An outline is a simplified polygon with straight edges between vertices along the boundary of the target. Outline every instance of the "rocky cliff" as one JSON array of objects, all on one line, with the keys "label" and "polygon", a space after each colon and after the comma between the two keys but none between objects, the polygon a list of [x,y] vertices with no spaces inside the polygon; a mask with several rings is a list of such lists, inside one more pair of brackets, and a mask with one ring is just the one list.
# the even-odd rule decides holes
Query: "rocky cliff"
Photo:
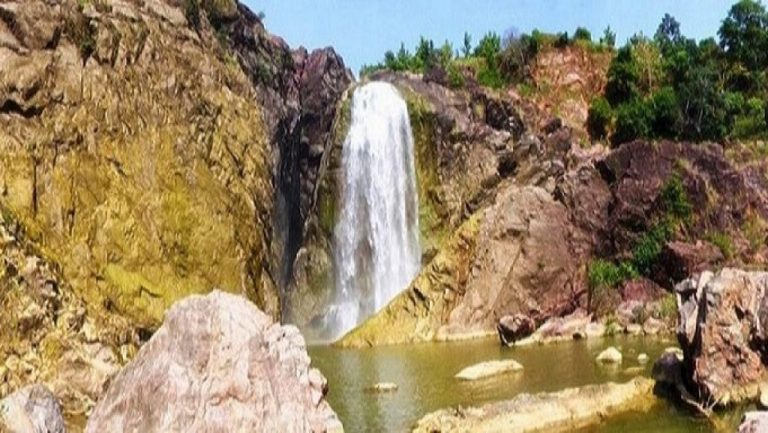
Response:
[{"label": "rocky cliff", "polygon": [[281,315],[281,288],[303,235],[303,228],[338,102],[353,77],[333,50],[295,50],[266,31],[259,17],[235,1],[128,0],[0,1],[0,207],[4,218],[0,299],[6,314],[0,319],[6,331],[1,338],[0,396],[33,381],[47,382],[64,404],[65,414],[71,420],[88,411],[106,383],[161,323],[165,310],[175,301],[190,294],[208,292],[214,287],[246,296],[275,319]]}]

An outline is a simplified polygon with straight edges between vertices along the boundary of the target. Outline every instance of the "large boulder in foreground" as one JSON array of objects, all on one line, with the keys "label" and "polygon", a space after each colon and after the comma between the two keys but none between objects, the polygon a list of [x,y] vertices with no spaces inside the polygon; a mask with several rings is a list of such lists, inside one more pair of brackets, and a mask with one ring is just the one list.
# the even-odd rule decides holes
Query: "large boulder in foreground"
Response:
[{"label": "large boulder in foreground", "polygon": [[132,432],[212,432],[235,431],[264,432],[343,432],[340,421],[324,398],[327,390],[326,380],[318,370],[311,368],[303,337],[295,327],[279,325],[243,298],[217,291],[205,296],[191,296],[175,304],[168,312],[163,325],[140,351],[135,359],[116,377],[106,394],[96,406],[86,428],[87,433]]},{"label": "large boulder in foreground", "polygon": [[440,410],[427,415],[420,420],[413,433],[486,432],[524,432],[545,431],[550,432],[569,431],[592,424],[600,423],[606,418],[623,412],[648,410],[653,404],[654,398],[652,393],[653,381],[646,378],[639,377],[622,384],[610,383],[566,389],[555,393],[522,394],[510,400],[492,403],[477,408],[457,408]]},{"label": "large boulder in foreground", "polygon": [[0,431],[14,433],[65,433],[66,430],[59,403],[49,389],[42,385],[36,384],[24,388],[12,394],[0,402]]},{"label": "large boulder in foreground", "polygon": [[768,324],[768,272],[750,272],[727,268],[716,274],[707,271],[697,278],[686,279],[676,287],[679,303],[678,339],[684,352],[683,377],[690,391],[702,401],[722,403],[754,397],[757,390],[757,384],[764,372],[764,366],[761,360],[768,354],[768,334],[765,329]]}]

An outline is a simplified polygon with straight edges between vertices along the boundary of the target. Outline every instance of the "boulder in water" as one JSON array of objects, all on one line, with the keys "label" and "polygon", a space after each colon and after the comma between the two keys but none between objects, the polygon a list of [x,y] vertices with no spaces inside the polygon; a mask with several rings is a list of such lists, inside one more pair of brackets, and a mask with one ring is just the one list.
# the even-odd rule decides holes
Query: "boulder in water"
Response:
[{"label": "boulder in water", "polygon": [[483,379],[510,372],[523,370],[523,366],[514,360],[497,360],[479,363],[463,369],[455,377],[461,380],[470,381]]},{"label": "boulder in water", "polygon": [[497,330],[502,344],[507,345],[512,345],[517,341],[530,335],[535,331],[535,322],[529,316],[521,314],[517,314],[513,315],[506,315],[501,318],[497,325]]},{"label": "boulder in water", "polygon": [[596,357],[596,361],[602,363],[610,364],[621,363],[622,361],[622,355],[620,351],[614,347],[609,347],[603,351]]},{"label": "boulder in water", "polygon": [[647,363],[649,359],[648,355],[644,353],[642,353],[638,355],[637,359],[638,363],[643,364]]},{"label": "boulder in water", "polygon": [[303,337],[294,326],[280,326],[242,297],[215,291],[206,296],[191,296],[177,303],[168,311],[163,325],[141,349],[136,358],[117,375],[107,392],[94,409],[86,428],[87,433],[221,431],[278,432],[343,432],[340,421],[325,399],[327,384],[320,371],[311,368]]},{"label": "boulder in water", "polygon": [[66,431],[60,405],[53,394],[43,385],[36,384],[24,388],[12,394],[0,402],[0,431],[8,431],[12,433],[65,433]]}]

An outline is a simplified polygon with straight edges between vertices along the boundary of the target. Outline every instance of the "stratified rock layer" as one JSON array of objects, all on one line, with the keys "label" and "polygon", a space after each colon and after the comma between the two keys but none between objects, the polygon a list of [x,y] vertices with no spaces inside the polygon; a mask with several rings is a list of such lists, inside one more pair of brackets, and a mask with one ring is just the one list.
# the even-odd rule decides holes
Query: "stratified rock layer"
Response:
[{"label": "stratified rock layer", "polygon": [[177,303],[168,311],[164,324],[140,351],[136,358],[117,376],[89,419],[86,433],[147,432],[211,432],[238,431],[261,432],[313,432],[342,431],[340,422],[324,398],[327,388],[325,379],[319,371],[311,368],[303,337],[295,327],[278,325],[244,298],[216,291],[206,296],[192,296]]}]

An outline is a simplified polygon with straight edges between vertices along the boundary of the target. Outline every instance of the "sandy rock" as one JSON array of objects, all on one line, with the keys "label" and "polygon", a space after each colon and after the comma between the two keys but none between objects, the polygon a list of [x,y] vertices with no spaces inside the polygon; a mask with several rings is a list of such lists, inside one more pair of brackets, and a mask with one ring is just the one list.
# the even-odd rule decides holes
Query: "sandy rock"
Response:
[{"label": "sandy rock", "polygon": [[627,411],[643,411],[652,407],[654,400],[652,393],[653,381],[646,378],[638,377],[626,383],[621,384],[611,383],[574,388],[552,393],[522,394],[511,400],[492,403],[479,407],[443,409],[424,416],[412,432],[419,433],[516,432],[553,431],[567,431],[603,422],[605,418]]},{"label": "sandy rock", "polygon": [[0,401],[0,431],[3,431],[3,427],[11,433],[65,433],[66,429],[59,404],[55,397],[45,386],[37,384],[26,387],[14,393]]},{"label": "sandy rock", "polygon": [[596,357],[596,361],[600,363],[613,364],[622,362],[622,354],[617,348],[613,347],[609,347],[603,351]]},{"label": "sandy rock", "polygon": [[[240,431],[269,432],[276,431],[309,432],[342,431],[341,423],[324,398],[327,389],[325,380],[318,371],[311,369],[303,338],[295,327],[276,324],[267,316],[243,298],[217,291],[205,296],[191,296],[175,304],[168,312],[164,324],[141,349],[136,358],[115,378],[106,394],[98,403],[87,424],[86,433],[104,433],[132,431],[153,432],[213,431]],[[206,410],[190,409],[200,406]]]},{"label": "sandy rock", "polygon": [[514,360],[497,360],[479,363],[465,368],[454,376],[458,379],[468,381],[483,379],[494,376],[510,372],[523,370],[523,366]]}]

